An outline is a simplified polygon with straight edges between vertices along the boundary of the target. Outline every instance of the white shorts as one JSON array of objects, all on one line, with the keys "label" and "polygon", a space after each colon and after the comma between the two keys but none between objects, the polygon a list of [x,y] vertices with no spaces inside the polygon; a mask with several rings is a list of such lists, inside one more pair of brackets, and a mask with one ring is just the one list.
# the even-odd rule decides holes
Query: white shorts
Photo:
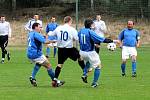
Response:
[{"label": "white shorts", "polygon": [[35,59],[31,59],[32,62],[36,63],[41,64],[46,61],[47,61],[47,57],[46,59],[45,55],[44,55],[40,56],[40,57]]},{"label": "white shorts", "polygon": [[47,45],[50,47],[56,47],[57,45],[57,43],[51,43]]},{"label": "white shorts", "polygon": [[123,46],[122,49],[122,59],[128,59],[132,56],[137,56],[137,52],[136,47],[131,47]]},{"label": "white shorts", "polygon": [[91,66],[91,67],[96,68],[99,64],[100,66],[101,62],[99,56],[96,52],[97,51],[91,51],[87,52],[83,51],[80,50],[80,54],[83,59],[85,62],[85,63],[89,61],[89,62]]}]

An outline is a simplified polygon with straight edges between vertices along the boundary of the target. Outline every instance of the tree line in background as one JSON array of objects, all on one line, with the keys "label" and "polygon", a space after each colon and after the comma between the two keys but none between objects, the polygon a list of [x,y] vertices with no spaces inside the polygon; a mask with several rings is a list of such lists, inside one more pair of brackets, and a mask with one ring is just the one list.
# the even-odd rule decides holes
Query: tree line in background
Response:
[{"label": "tree line in background", "polygon": [[[133,17],[144,18],[150,18],[150,0],[78,0],[79,10],[80,11],[86,10],[90,10],[91,13],[95,13],[108,14],[119,16]],[[67,8],[67,4],[70,9],[74,9],[73,11],[75,12],[75,7],[76,0],[0,0],[0,9],[5,11],[6,10],[10,12],[11,13],[13,11],[24,8],[34,8],[49,7],[53,6],[54,8],[57,4],[57,6],[62,6],[63,3]],[[71,6],[71,7],[69,6],[70,4]],[[70,2],[71,1],[73,2]]]}]

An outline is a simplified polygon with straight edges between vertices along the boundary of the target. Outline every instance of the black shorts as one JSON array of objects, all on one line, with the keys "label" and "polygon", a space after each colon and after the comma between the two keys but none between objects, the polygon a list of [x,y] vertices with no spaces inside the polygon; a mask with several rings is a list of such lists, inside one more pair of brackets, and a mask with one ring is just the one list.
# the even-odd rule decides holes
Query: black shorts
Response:
[{"label": "black shorts", "polygon": [[72,47],[74,48],[58,48],[58,64],[64,64],[64,63],[67,59],[68,58],[69,58],[75,61],[79,58],[80,58],[80,56],[79,52],[76,48]]},{"label": "black shorts", "polygon": [[4,35],[6,36],[0,36],[0,47],[5,48],[7,46],[8,42],[8,35]]}]

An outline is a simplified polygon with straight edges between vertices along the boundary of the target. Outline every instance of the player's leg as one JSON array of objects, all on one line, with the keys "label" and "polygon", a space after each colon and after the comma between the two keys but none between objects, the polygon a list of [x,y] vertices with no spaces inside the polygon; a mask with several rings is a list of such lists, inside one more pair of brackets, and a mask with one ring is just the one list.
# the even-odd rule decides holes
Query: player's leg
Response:
[{"label": "player's leg", "polygon": [[131,47],[130,49],[130,53],[132,61],[132,77],[136,77],[137,76],[136,69],[136,63],[137,51],[135,47]]},{"label": "player's leg", "polygon": [[78,63],[82,70],[84,69],[85,65],[84,61],[80,54],[79,55],[79,51],[78,51],[75,47],[71,48],[70,52],[72,53],[69,53],[69,58],[75,61],[78,59]]},{"label": "player's leg", "polygon": [[126,59],[122,59],[121,67],[122,75],[122,76],[126,76],[126,71],[125,73],[126,65]]},{"label": "player's leg", "polygon": [[54,59],[56,57],[57,49],[56,45],[55,47],[54,45]]},{"label": "player's leg", "polygon": [[46,51],[46,57],[49,58],[50,54],[50,48],[47,44]]},{"label": "player's leg", "polygon": [[41,65],[45,67],[47,70],[48,74],[50,77],[52,81],[52,86],[54,87],[58,87],[64,84],[66,82],[62,81],[61,81],[57,79],[55,79],[55,75],[52,69],[51,65],[47,59],[41,64]]},{"label": "player's leg", "polygon": [[101,69],[100,71],[101,67],[101,62],[99,56],[96,52],[97,51],[94,51],[90,53],[89,56],[89,61],[91,65],[91,67],[92,65],[94,69],[95,67],[94,73],[94,77],[93,81],[91,85],[93,87],[97,87],[98,85],[98,80],[100,77]]},{"label": "player's leg", "polygon": [[1,63],[4,63],[5,57],[6,53],[7,55],[7,50],[5,48],[7,47],[8,41],[8,36],[2,36],[1,39],[2,37],[1,46],[2,54],[2,58]]},{"label": "player's leg", "polygon": [[136,77],[137,76],[136,71],[136,56],[133,56],[131,57],[132,61],[132,77]]},{"label": "player's leg", "polygon": [[41,64],[36,63],[32,71],[32,74],[31,76],[34,80],[36,76],[36,75],[39,70],[41,66]]},{"label": "player's leg", "polygon": [[89,62],[86,62],[85,66],[83,70],[83,74],[81,78],[82,78],[82,80],[84,83],[88,83],[87,79],[88,75],[88,71],[90,64]]},{"label": "player's leg", "polygon": [[37,86],[36,79],[35,77],[41,66],[41,64],[36,63],[32,71],[32,74],[29,79],[32,85],[36,87]]},{"label": "player's leg", "polygon": [[100,43],[96,43],[98,44],[95,44],[95,50],[99,55],[100,47]]},{"label": "player's leg", "polygon": [[128,48],[124,46],[122,48],[122,59],[121,68],[122,76],[126,76],[126,71],[125,73],[126,67],[126,62],[128,58],[129,60],[129,57]]},{"label": "player's leg", "polygon": [[63,65],[63,63],[67,60],[68,56],[69,51],[68,53],[66,48],[58,48],[58,64],[55,70],[55,77],[57,80],[61,71],[61,69]]}]

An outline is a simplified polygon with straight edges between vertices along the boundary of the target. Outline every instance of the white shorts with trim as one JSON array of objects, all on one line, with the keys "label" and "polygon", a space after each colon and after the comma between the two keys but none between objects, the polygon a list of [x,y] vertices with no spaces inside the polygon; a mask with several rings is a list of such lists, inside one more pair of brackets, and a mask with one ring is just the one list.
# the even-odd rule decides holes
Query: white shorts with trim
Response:
[{"label": "white shorts with trim", "polygon": [[47,61],[47,57],[46,59],[45,55],[44,55],[40,56],[40,57],[35,59],[31,59],[32,62],[36,63],[41,64],[46,61]]},{"label": "white shorts with trim", "polygon": [[96,52],[97,51],[91,51],[87,52],[83,51],[80,50],[80,54],[83,59],[85,62],[85,63],[89,61],[89,62],[91,66],[91,67],[96,68],[99,64],[100,66],[101,62],[99,56]]},{"label": "white shorts with trim", "polygon": [[131,47],[123,46],[122,49],[122,59],[128,59],[132,56],[137,56],[137,52],[136,47]]},{"label": "white shorts with trim", "polygon": [[57,47],[57,43],[51,43],[47,45],[50,47]]}]

